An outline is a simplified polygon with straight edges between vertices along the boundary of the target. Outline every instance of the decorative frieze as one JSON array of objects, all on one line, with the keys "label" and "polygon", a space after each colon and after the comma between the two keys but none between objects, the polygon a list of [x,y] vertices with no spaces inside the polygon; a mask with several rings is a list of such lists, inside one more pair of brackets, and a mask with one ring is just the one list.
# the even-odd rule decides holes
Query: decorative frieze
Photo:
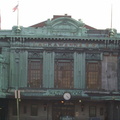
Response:
[{"label": "decorative frieze", "polygon": [[71,53],[55,53],[55,58],[57,58],[64,59],[62,58],[66,59],[65,58],[69,59],[73,59],[73,54]]},{"label": "decorative frieze", "polygon": [[93,43],[84,43],[78,42],[80,43],[76,42],[33,42],[30,44],[25,44],[25,46],[38,47],[69,47],[82,48],[104,48],[104,45],[103,44]]},{"label": "decorative frieze", "polygon": [[54,41],[50,42],[45,41],[47,42],[42,42],[36,41],[38,42],[34,41],[28,42],[23,42],[15,41],[11,43],[11,46],[14,47],[24,47],[28,48],[26,47],[32,47],[30,48],[35,47],[33,48],[37,47],[37,49],[46,48],[46,47],[51,48],[51,47],[56,48],[56,47],[63,48],[78,48],[93,49],[107,49],[105,48],[110,49],[118,49],[119,47],[119,46],[116,42],[112,43],[108,43],[106,42],[100,43],[94,42],[92,43],[88,41],[84,42],[72,42],[64,41],[58,42],[57,39],[56,40],[57,42],[52,42]]},{"label": "decorative frieze", "polygon": [[[57,95],[63,96],[63,94],[64,94],[66,90],[62,89],[64,90],[54,90],[56,89],[52,90],[53,89],[49,90],[43,90],[45,91],[41,90],[35,90],[37,91],[33,90],[21,90],[21,94],[25,96],[59,96]],[[85,91],[81,90],[67,90],[67,92],[71,93],[72,96],[82,96],[87,97],[88,95],[83,92]]]},{"label": "decorative frieze", "polygon": [[101,53],[86,53],[86,59],[91,60],[101,60]]},{"label": "decorative frieze", "polygon": [[28,58],[43,58],[43,53],[37,52],[29,52],[28,54]]}]

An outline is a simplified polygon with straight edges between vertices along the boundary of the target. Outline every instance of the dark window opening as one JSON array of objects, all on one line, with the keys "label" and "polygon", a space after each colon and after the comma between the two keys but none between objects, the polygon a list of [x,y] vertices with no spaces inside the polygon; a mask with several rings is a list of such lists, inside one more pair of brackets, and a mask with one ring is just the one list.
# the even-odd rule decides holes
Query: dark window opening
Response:
[{"label": "dark window opening", "polygon": [[12,115],[15,116],[17,115],[17,108],[15,104],[13,104],[12,109]]},{"label": "dark window opening", "polygon": [[27,107],[25,106],[23,106],[23,114],[26,114],[27,112]]},{"label": "dark window opening", "polygon": [[100,71],[101,67],[100,69],[100,64],[101,63],[97,62],[92,63],[94,62],[88,62],[87,65],[87,88],[90,89],[100,89],[100,81],[101,69]]},{"label": "dark window opening", "polygon": [[104,109],[102,108],[100,108],[100,115],[104,115]]},{"label": "dark window opening", "polygon": [[55,63],[55,88],[73,88],[73,61],[67,60],[57,60]]},{"label": "dark window opening", "polygon": [[36,104],[32,105],[31,106],[31,116],[37,116],[38,114],[38,105],[34,105]]},{"label": "dark window opening", "polygon": [[28,86],[32,88],[38,88],[42,87],[42,79],[43,75],[42,77],[43,66],[42,68],[43,64],[42,61],[38,60],[34,61],[33,60],[29,60],[28,65]]},{"label": "dark window opening", "polygon": [[2,48],[0,48],[0,54],[2,54]]},{"label": "dark window opening", "polygon": [[96,106],[90,106],[89,109],[89,116],[92,117],[96,117]]}]

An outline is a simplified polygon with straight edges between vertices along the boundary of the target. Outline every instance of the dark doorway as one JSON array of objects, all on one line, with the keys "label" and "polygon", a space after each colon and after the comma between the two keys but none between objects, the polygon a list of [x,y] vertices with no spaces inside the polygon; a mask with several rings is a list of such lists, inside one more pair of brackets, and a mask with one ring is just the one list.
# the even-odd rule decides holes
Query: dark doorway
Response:
[{"label": "dark doorway", "polygon": [[4,114],[3,110],[4,112],[4,110],[0,105],[0,120],[4,120],[5,119]]},{"label": "dark doorway", "polygon": [[67,101],[60,101],[53,103],[53,115],[52,116],[53,120],[60,120],[61,117],[69,116],[70,117],[74,117],[75,109],[75,107],[74,103]]},{"label": "dark doorway", "polygon": [[0,120],[2,120],[2,108],[0,108]]},{"label": "dark doorway", "polygon": [[0,120],[6,120],[7,118],[8,112],[7,114],[8,105],[8,101],[4,99],[0,99]]}]

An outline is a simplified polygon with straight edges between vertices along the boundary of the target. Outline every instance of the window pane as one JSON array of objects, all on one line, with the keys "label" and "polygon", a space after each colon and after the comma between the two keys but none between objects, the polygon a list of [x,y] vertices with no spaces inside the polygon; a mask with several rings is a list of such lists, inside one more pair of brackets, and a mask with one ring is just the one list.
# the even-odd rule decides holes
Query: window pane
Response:
[{"label": "window pane", "polygon": [[100,115],[104,115],[104,109],[102,108],[100,108]]},{"label": "window pane", "polygon": [[42,86],[42,61],[29,61],[28,68],[28,81],[29,87],[33,87],[37,88]]},{"label": "window pane", "polygon": [[27,106],[23,106],[23,114],[26,114],[27,112]]},{"label": "window pane", "polygon": [[95,63],[87,63],[87,87],[92,89],[96,89],[100,87],[100,70],[99,63],[97,62]]},{"label": "window pane", "polygon": [[55,87],[58,88],[73,88],[73,62],[68,60],[65,61],[59,60],[55,62]]},{"label": "window pane", "polygon": [[90,106],[89,109],[89,116],[92,117],[96,117],[96,107],[94,106]]},{"label": "window pane", "polygon": [[17,114],[17,106],[14,104],[13,103],[12,110],[12,115],[16,116]]},{"label": "window pane", "polygon": [[0,55],[2,52],[2,48],[0,48]]},{"label": "window pane", "polygon": [[36,105],[31,105],[31,116],[37,116],[38,114],[38,106]]}]

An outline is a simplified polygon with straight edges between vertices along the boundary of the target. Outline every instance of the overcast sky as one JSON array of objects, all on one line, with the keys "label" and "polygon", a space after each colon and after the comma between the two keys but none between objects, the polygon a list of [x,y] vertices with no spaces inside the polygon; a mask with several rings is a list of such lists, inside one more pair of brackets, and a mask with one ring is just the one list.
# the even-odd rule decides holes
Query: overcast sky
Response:
[{"label": "overcast sky", "polygon": [[[62,15],[67,14],[72,16],[72,18],[77,19],[75,20],[82,19],[82,20],[85,24],[89,25],[98,29],[106,29],[111,27],[111,3],[113,7],[112,12],[112,24],[113,28],[117,29],[117,30],[120,34],[120,0],[19,0],[19,22],[20,26],[27,27],[38,23],[46,20],[53,17],[53,15]],[[14,13],[12,9],[17,5],[18,0],[0,0],[1,18],[1,28],[4,29],[10,29],[13,27],[11,26],[17,25],[17,11],[15,12]]]}]

